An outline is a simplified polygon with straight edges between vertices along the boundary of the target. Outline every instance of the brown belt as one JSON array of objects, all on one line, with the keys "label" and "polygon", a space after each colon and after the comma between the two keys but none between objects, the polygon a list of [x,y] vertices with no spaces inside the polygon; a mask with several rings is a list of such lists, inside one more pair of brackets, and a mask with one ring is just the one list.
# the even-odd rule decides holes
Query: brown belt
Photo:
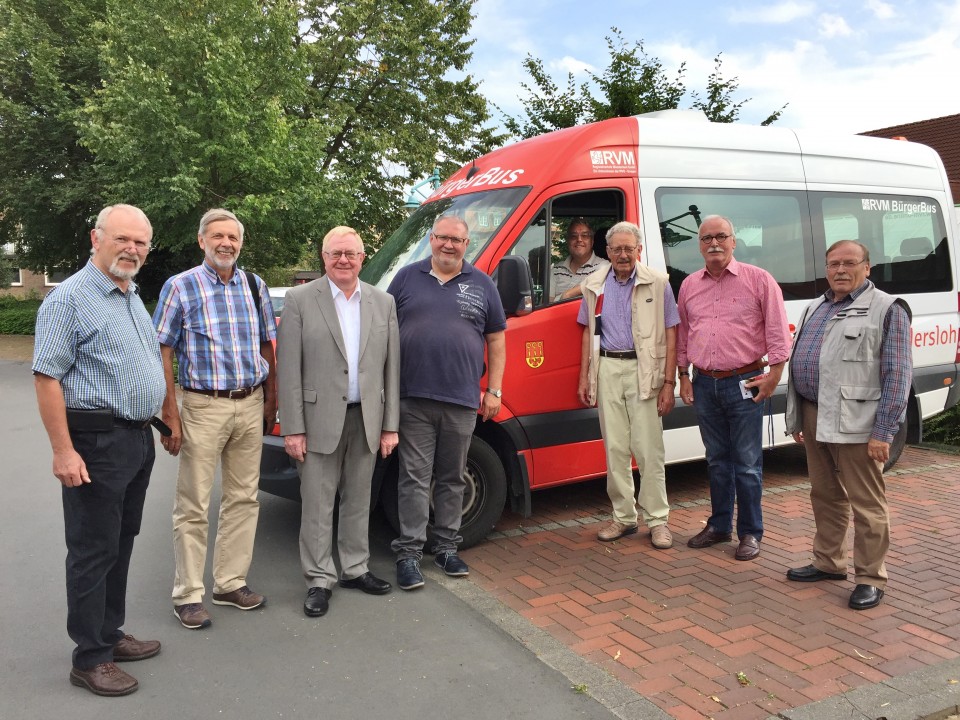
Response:
[{"label": "brown belt", "polygon": [[236,400],[243,399],[253,394],[261,385],[251,387],[229,390],[212,390],[189,388],[184,387],[183,390],[186,391],[209,396],[216,398],[224,398]]},{"label": "brown belt", "polygon": [[764,360],[759,360],[737,369],[724,371],[720,370],[706,370],[695,366],[696,372],[715,379],[723,379],[762,369],[768,364]]},{"label": "brown belt", "polygon": [[599,353],[601,357],[617,359],[637,359],[637,353],[635,350],[623,351],[615,351],[600,349]]}]

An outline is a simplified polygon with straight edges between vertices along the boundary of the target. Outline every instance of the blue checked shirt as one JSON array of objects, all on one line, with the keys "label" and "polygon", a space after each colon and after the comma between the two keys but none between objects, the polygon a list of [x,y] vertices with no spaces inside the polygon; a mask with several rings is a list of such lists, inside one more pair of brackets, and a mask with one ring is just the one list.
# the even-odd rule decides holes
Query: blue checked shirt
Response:
[{"label": "blue checked shirt", "polygon": [[145,421],[159,412],[165,395],[165,381],[156,332],[133,282],[125,293],[89,260],[86,266],[63,282],[46,297],[37,315],[32,371],[58,379],[62,387],[66,406],[75,409],[110,409],[116,417],[137,421]]},{"label": "blue checked shirt", "polygon": [[256,386],[264,382],[268,375],[268,362],[261,356],[260,343],[275,340],[276,328],[272,305],[266,285],[260,278],[255,276],[260,292],[261,312],[258,320],[253,298],[244,273],[236,268],[230,280],[225,285],[214,269],[205,263],[168,279],[164,285],[153,317],[160,343],[174,348],[178,359],[178,381],[183,388],[211,390],[231,390]]},{"label": "blue checked shirt", "polygon": [[[899,429],[899,419],[911,380],[909,319],[904,309],[896,302],[888,310],[884,319],[880,359],[881,380],[883,388],[872,435],[877,440],[889,442]],[[833,291],[828,289],[825,294],[825,301],[819,305],[807,319],[796,338],[794,351],[790,363],[790,369],[797,393],[811,402],[817,402],[819,394],[819,374],[820,354],[826,325],[838,312],[850,306],[870,285],[868,280],[859,288],[838,302],[833,302]]]}]

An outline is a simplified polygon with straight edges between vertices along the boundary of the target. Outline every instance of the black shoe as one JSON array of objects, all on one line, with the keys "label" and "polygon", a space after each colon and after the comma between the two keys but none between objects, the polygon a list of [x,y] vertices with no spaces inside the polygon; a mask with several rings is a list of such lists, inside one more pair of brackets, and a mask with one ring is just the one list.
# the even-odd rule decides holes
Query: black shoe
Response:
[{"label": "black shoe", "polygon": [[437,554],[434,559],[434,564],[439,568],[444,571],[446,575],[453,577],[463,577],[469,575],[469,569],[465,562],[457,555],[456,551],[448,551],[448,552]]},{"label": "black shoe", "polygon": [[303,605],[304,613],[309,617],[319,617],[325,615],[329,608],[329,599],[332,593],[330,589],[319,587],[313,587],[308,590],[306,598]]},{"label": "black shoe", "polygon": [[706,548],[715,544],[729,542],[732,538],[731,532],[720,532],[716,530],[708,524],[703,530],[687,542],[688,547],[696,549]]},{"label": "black shoe", "polygon": [[846,573],[830,573],[820,570],[811,564],[804,567],[789,569],[786,574],[788,580],[799,582],[814,582],[822,580],[842,580],[846,579]]},{"label": "black shoe", "polygon": [[358,589],[365,593],[373,595],[383,595],[389,593],[393,587],[390,583],[380,579],[369,572],[367,572],[357,578],[349,579],[340,578],[339,583],[340,587],[351,589]]},{"label": "black shoe", "polygon": [[858,584],[850,596],[849,607],[855,610],[863,610],[875,607],[879,604],[884,594],[883,590],[867,584]]},{"label": "black shoe", "polygon": [[405,558],[397,561],[397,584],[403,590],[413,590],[422,587],[425,583],[419,567],[419,561],[414,558]]}]

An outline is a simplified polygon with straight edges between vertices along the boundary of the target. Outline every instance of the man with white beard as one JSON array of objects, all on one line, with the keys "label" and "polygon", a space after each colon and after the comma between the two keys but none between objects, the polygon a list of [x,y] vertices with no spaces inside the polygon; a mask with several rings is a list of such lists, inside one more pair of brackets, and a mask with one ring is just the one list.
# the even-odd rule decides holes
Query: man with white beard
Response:
[{"label": "man with white beard", "polygon": [[150,420],[160,409],[164,393],[164,378],[156,334],[133,279],[151,249],[152,227],[142,210],[126,204],[103,208],[91,233],[92,255],[86,266],[65,280],[47,296],[37,315],[33,369],[39,410],[53,450],[52,471],[61,483],[66,546],[67,631],[76,645],[69,677],[72,684],[102,696],[121,696],[137,691],[138,681],[114,663],[147,659],[161,652],[158,640],[139,640],[123,632],[127,579],[134,541],[139,531],[146,492],[155,458]]},{"label": "man with white beard", "polygon": [[[181,455],[173,516],[175,556],[175,578],[172,596],[176,618],[189,630],[211,626],[211,618],[203,604],[209,502],[218,460],[222,469],[222,495],[213,561],[213,603],[249,610],[264,606],[266,598],[247,587],[247,575],[252,558],[259,508],[258,493],[262,435],[272,430],[277,412],[275,361],[272,342],[276,336],[274,314],[266,284],[256,275],[237,270],[236,262],[243,244],[244,228],[235,215],[225,209],[212,209],[201,218],[197,242],[206,255],[202,264],[166,280],[154,315],[166,379],[166,392],[162,416],[173,432],[161,442],[170,455]],[[183,410],[178,410],[173,373],[173,353],[177,353],[179,383],[183,391]]]}]

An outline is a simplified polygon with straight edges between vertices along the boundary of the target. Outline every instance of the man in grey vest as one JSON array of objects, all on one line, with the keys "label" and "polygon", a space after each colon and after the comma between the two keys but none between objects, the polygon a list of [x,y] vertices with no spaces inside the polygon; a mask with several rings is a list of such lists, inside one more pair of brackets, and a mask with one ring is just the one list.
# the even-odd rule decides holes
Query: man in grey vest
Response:
[{"label": "man in grey vest", "polygon": [[813,547],[813,564],[788,570],[787,579],[799,582],[846,579],[847,558],[846,537],[851,510],[854,518],[854,561],[856,586],[849,599],[849,607],[859,611],[879,605],[888,579],[884,561],[889,544],[889,520],[882,469],[889,456],[891,443],[905,417],[912,370],[910,349],[909,312],[902,302],[878,290],[868,279],[870,269],[868,249],[858,241],[842,240],[831,245],[826,254],[826,272],[830,290],[807,307],[799,324],[790,361],[786,419],[786,431],[805,447],[811,486],[811,502],[816,525]]}]

